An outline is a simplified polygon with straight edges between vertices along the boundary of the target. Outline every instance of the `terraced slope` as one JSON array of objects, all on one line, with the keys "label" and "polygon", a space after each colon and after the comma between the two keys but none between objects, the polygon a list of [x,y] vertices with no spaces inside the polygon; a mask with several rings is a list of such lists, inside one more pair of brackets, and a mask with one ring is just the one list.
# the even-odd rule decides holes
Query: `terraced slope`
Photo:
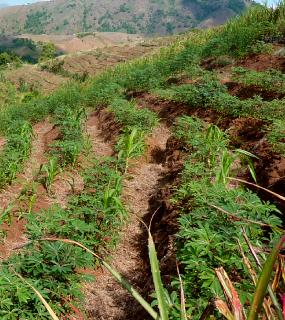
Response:
[{"label": "terraced slope", "polygon": [[93,76],[103,71],[107,68],[123,62],[149,54],[163,46],[171,40],[168,39],[164,40],[141,42],[136,44],[115,46],[109,46],[99,49],[65,55],[38,65],[25,64],[18,68],[8,69],[3,72],[4,77],[14,85],[21,90],[22,87],[26,87],[29,90],[38,90],[41,92],[48,93],[58,88],[58,86],[67,82],[71,79],[85,78],[88,76]]},{"label": "terraced slope", "polygon": [[[282,44],[264,42],[264,37],[274,39],[283,32],[284,4],[274,10],[259,7],[217,29],[188,34],[155,54],[110,69],[85,82],[69,83],[46,97],[35,98],[16,106],[11,104],[0,115],[0,125],[3,142],[0,160],[0,185],[5,190],[14,185],[23,185],[1,211],[2,246],[0,299],[2,303],[0,313],[9,319],[47,319],[50,311],[44,308],[33,287],[44,297],[57,316],[62,318],[115,319],[181,319],[191,317],[197,320],[206,315],[220,316],[226,313],[231,319],[238,313],[240,319],[252,319],[257,316],[282,320],[282,298],[284,291],[284,133],[284,103],[283,90],[285,57]],[[21,172],[27,172],[34,154],[31,148],[38,139],[33,134],[35,124],[45,119],[47,128],[42,134],[48,133],[48,143],[41,144],[46,151],[26,183],[21,182]],[[267,279],[260,270],[271,263]],[[148,225],[156,248],[156,260],[148,230]],[[158,268],[164,290],[159,289]],[[124,281],[110,266],[119,271],[128,283]],[[122,284],[127,290],[115,283],[114,276]],[[266,291],[260,296],[264,279]]]}]

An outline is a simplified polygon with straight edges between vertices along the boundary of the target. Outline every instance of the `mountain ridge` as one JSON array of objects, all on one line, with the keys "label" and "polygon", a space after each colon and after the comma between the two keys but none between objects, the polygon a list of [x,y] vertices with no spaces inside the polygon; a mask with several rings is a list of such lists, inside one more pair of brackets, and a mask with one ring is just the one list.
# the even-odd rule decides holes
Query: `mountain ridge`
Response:
[{"label": "mountain ridge", "polygon": [[230,17],[240,13],[252,2],[248,0],[219,0],[214,2],[209,0],[119,0],[115,1],[105,0],[73,0],[71,1],[63,0],[52,1],[35,3],[34,4],[3,8],[0,11],[0,33],[13,35],[25,33],[38,34],[71,34],[83,32],[93,32],[97,31],[106,32],[114,31],[118,32],[137,33],[151,35],[162,35],[182,32],[188,29],[206,25],[214,25],[223,23]]}]

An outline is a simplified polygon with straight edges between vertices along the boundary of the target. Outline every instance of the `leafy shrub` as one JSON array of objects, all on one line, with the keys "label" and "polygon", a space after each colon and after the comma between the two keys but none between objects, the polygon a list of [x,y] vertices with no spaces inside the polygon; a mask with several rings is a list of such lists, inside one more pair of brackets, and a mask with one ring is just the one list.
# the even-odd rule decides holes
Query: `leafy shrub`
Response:
[{"label": "leafy shrub", "polygon": [[157,117],[155,113],[147,109],[137,108],[135,101],[129,101],[122,99],[114,99],[110,105],[108,109],[115,115],[115,119],[121,124],[128,127],[135,127],[139,129],[146,132],[151,132],[156,125],[158,121]]}]

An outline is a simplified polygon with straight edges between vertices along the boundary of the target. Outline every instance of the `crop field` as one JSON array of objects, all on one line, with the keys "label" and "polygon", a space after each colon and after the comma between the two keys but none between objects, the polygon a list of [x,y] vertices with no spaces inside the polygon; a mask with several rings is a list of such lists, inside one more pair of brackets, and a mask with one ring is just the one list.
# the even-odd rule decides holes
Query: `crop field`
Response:
[{"label": "crop field", "polygon": [[[13,87],[13,85],[20,91],[28,93],[38,91],[45,94],[55,90],[62,84],[66,83],[70,78],[79,81],[85,80],[88,76],[94,76],[103,71],[107,68],[123,62],[149,54],[170,42],[172,37],[163,39],[151,40],[129,44],[113,45],[106,46],[92,50],[72,53],[55,58],[36,65],[24,64],[18,67],[10,67],[2,71],[2,82],[0,77],[0,83],[9,81]],[[5,100],[10,95],[5,92]],[[5,91],[7,91],[7,84],[5,84]],[[4,83],[2,89],[4,92]],[[1,95],[1,87],[0,92]]]},{"label": "crop field", "polygon": [[[64,78],[59,86],[48,91],[26,89],[24,81],[17,90],[12,83],[0,89],[0,94],[5,98],[0,104],[0,318],[9,320],[44,319],[78,319],[147,320],[227,319],[232,320],[283,319],[285,310],[285,233],[284,229],[285,197],[285,46],[276,40],[284,37],[285,5],[281,4],[275,9],[258,6],[250,8],[248,12],[215,29],[193,31],[168,40],[163,48],[154,50],[152,45],[118,48],[66,57],[62,69],[55,69],[55,60],[45,62],[45,72]],[[90,57],[94,55],[99,66]],[[91,72],[85,76],[86,67]]]}]

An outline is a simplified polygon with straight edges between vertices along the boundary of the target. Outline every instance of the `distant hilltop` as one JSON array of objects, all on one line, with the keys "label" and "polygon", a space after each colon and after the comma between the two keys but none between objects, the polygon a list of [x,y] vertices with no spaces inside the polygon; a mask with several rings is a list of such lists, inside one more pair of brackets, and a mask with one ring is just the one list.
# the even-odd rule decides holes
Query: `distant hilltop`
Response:
[{"label": "distant hilltop", "polygon": [[96,31],[105,32],[124,32],[132,34],[162,35],[182,32],[190,28],[212,26],[224,23],[227,19],[244,11],[246,7],[250,5],[251,1],[245,0],[130,0],[53,0],[18,6],[3,8],[0,11],[0,33],[12,35],[25,33],[36,34],[73,34],[81,32],[92,32]]}]

